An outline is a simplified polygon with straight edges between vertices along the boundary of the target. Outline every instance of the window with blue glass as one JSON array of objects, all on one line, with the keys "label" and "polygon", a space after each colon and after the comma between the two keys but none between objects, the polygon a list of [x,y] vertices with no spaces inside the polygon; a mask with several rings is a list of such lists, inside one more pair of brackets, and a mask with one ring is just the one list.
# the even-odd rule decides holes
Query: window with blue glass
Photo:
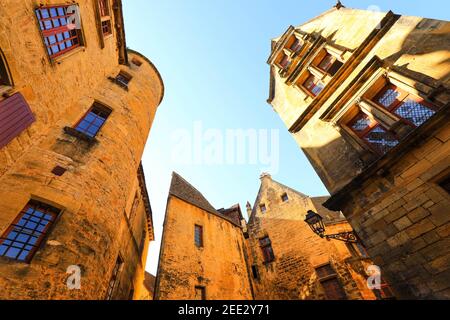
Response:
[{"label": "window with blue glass", "polygon": [[92,107],[76,126],[75,129],[80,132],[90,137],[95,137],[96,135],[104,124],[109,116],[111,112],[111,110],[99,104],[95,103]]},{"label": "window with blue glass", "polygon": [[25,207],[0,238],[0,256],[20,261],[29,262],[42,244],[45,237],[56,218],[60,212],[60,210],[40,202],[32,200]]},{"label": "window with blue glass", "polygon": [[36,9],[35,13],[37,17],[45,46],[50,57],[54,58],[59,56],[82,45],[82,35],[80,30],[69,28],[67,19],[75,13],[68,13],[68,5],[64,5],[62,6],[42,6]]}]

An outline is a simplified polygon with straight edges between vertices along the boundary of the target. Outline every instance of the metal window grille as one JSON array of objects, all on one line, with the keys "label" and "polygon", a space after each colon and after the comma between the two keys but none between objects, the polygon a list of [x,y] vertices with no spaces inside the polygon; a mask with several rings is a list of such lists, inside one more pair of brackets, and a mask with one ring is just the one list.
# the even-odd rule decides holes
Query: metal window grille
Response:
[{"label": "metal window grille", "polygon": [[37,250],[41,245],[45,236],[54,222],[60,210],[37,201],[31,200],[25,207],[0,238],[0,256],[8,257],[15,260],[29,262]]},{"label": "metal window grille", "polygon": [[73,15],[67,13],[68,4],[64,6],[56,6],[40,7],[34,11],[37,17],[44,42],[50,57],[53,58],[57,57],[80,46],[82,42],[81,34],[79,30],[74,29],[70,30],[67,26],[67,18]]}]

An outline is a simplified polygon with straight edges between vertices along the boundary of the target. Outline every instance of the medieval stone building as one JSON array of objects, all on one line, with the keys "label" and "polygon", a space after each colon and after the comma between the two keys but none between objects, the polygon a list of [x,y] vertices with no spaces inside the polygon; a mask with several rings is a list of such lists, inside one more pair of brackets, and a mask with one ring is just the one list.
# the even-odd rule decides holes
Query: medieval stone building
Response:
[{"label": "medieval stone building", "polygon": [[0,285],[0,299],[130,299],[142,296],[146,258],[149,243],[153,238],[152,214],[143,172],[140,161],[157,107],[162,100],[164,88],[160,75],[152,63],[140,53],[126,49],[121,0],[99,0],[79,1],[77,5],[54,0],[42,1],[29,0],[23,1],[5,0],[0,3]]},{"label": "medieval stone building", "polygon": [[223,214],[217,210],[207,201],[203,195],[179,175],[173,172],[166,210],[155,291],[155,300],[206,299],[244,300],[253,298],[247,261],[244,237],[240,223],[227,214]]},{"label": "medieval stone building", "polygon": [[[327,299],[376,299],[376,294],[367,287],[367,267],[372,264],[364,249],[360,244],[324,239],[315,234],[304,221],[307,210],[312,210],[320,214],[323,218],[328,232],[335,233],[352,230],[341,213],[329,211],[321,205],[328,197],[310,197],[273,180],[270,175],[264,173],[261,177],[261,185],[253,207],[247,205],[249,215],[248,230],[249,237],[248,246],[253,279],[255,299],[302,299],[312,299],[316,300]],[[391,297],[388,290],[380,291],[380,297],[386,298]]]},{"label": "medieval stone building", "polygon": [[450,145],[449,103],[450,99],[449,57],[450,22],[386,13],[344,8],[340,3],[336,7],[297,27],[290,26],[282,36],[273,40],[271,54],[268,60],[271,69],[270,94],[268,101],[279,115],[317,172],[332,196],[323,203],[328,209],[342,212],[355,230],[399,298],[450,298],[450,187],[449,183]]},{"label": "medieval stone building", "polygon": [[351,227],[340,213],[329,211],[320,205],[327,197],[309,197],[275,181],[267,174],[263,175],[260,189],[253,208],[248,204],[249,221],[247,225],[239,206],[235,205],[228,209],[215,209],[200,192],[174,172],[168,198],[154,299],[292,299],[296,300],[313,299],[372,299],[393,297],[388,290],[374,292],[367,287],[367,267],[372,263],[361,244],[325,240],[316,235],[304,221],[307,210],[316,210],[324,219],[330,232],[351,231]]}]

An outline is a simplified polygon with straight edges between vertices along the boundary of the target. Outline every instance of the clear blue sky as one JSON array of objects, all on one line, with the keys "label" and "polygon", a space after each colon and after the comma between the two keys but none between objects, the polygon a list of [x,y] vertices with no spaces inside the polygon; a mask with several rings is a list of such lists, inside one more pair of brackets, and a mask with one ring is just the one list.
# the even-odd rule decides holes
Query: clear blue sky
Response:
[{"label": "clear blue sky", "polygon": [[[192,133],[194,123],[199,120],[204,129],[213,128],[223,132],[227,129],[279,129],[279,171],[272,174],[273,178],[304,193],[314,196],[327,194],[327,191],[277,115],[266,102],[269,91],[269,68],[266,61],[270,51],[270,39],[281,35],[289,25],[298,25],[331,8],[337,2],[333,0],[226,0],[125,0],[124,5],[127,45],[147,56],[156,66],[162,75],[165,86],[165,97],[157,112],[143,159],[153,213],[156,241],[151,242],[147,270],[155,274],[157,266],[161,234],[169,185],[172,171],[176,171],[201,191],[216,208],[227,207],[239,202],[244,211],[246,201],[254,202],[259,186],[259,175],[265,168],[264,164],[220,165],[184,164],[173,159],[171,154],[177,142],[171,138],[175,130],[185,129]],[[449,20],[450,5],[448,0],[411,1],[407,0],[386,1],[344,0],[343,4],[348,7],[366,9],[376,4],[382,11],[391,10],[399,14],[410,15]]]}]

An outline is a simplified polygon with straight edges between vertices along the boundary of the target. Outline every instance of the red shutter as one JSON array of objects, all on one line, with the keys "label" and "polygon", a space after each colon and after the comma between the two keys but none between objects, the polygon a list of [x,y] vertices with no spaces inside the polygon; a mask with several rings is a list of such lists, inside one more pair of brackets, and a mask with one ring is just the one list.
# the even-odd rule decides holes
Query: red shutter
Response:
[{"label": "red shutter", "polygon": [[4,147],[12,140],[33,123],[35,119],[28,104],[20,93],[16,93],[10,97],[0,102],[0,148]]}]

